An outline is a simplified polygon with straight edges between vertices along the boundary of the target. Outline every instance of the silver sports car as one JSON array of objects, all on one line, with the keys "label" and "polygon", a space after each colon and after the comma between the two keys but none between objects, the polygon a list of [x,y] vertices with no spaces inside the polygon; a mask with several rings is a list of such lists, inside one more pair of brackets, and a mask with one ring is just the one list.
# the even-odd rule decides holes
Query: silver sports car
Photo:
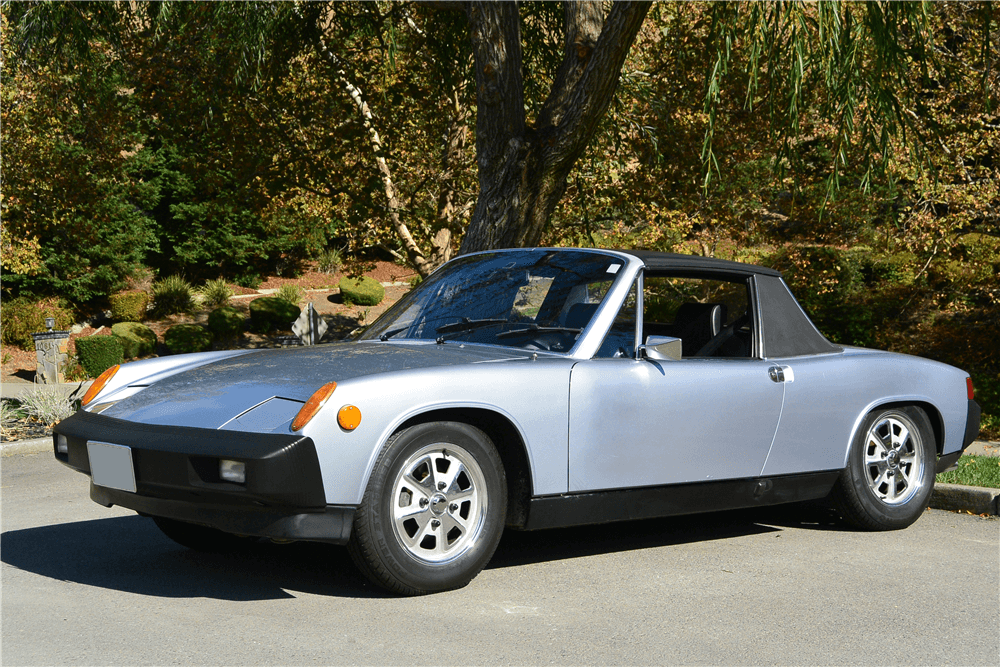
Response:
[{"label": "silver sports car", "polygon": [[865,530],[897,529],[915,522],[928,503],[936,472],[951,466],[978,433],[980,413],[966,372],[921,358],[832,344],[813,326],[776,270],[719,260],[642,251],[519,249],[469,254],[444,265],[352,341],[291,349],[225,351],[151,359],[108,369],[91,387],[80,411],[54,428],[56,459],[91,477],[90,497],[100,505],[125,507],[152,518],[165,534],[188,548],[219,551],[238,548],[260,537],[346,544],[359,568],[374,582],[400,594],[419,594],[464,586],[489,562],[505,527],[530,530],[830,498],[846,521]]}]

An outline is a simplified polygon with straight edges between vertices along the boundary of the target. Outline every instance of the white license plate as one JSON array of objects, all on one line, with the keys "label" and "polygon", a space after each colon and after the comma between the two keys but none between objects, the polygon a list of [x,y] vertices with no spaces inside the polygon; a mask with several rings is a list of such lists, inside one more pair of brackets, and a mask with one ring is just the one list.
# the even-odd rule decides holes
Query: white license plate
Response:
[{"label": "white license plate", "polygon": [[93,483],[99,486],[136,493],[136,484],[130,447],[108,443],[88,442],[88,453]]}]

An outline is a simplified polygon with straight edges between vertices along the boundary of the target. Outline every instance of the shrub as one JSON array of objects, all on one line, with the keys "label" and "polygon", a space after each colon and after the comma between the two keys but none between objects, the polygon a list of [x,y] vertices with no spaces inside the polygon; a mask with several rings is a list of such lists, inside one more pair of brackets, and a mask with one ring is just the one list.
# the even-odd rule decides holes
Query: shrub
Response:
[{"label": "shrub", "polygon": [[50,387],[38,385],[24,393],[19,398],[21,411],[45,424],[53,424],[72,415],[74,411],[73,403],[65,394]]},{"label": "shrub", "polygon": [[276,297],[261,297],[250,302],[250,317],[252,331],[263,332],[273,329],[288,329],[298,317],[301,311],[298,306],[294,305],[283,299]]},{"label": "shrub", "polygon": [[210,312],[208,319],[208,328],[217,339],[230,339],[238,336],[242,333],[244,325],[244,315],[238,310],[230,306],[224,306]]},{"label": "shrub", "polygon": [[122,344],[118,338],[114,336],[95,335],[76,339],[77,357],[89,376],[95,378],[112,366],[122,363],[124,356]]},{"label": "shrub", "polygon": [[112,325],[112,335],[120,340],[125,358],[130,359],[151,354],[156,350],[157,336],[149,327],[137,322],[122,322]]},{"label": "shrub", "polygon": [[230,299],[233,295],[233,291],[223,278],[208,280],[200,290],[203,305],[212,308],[216,308],[227,305]]},{"label": "shrub", "polygon": [[147,307],[150,300],[149,295],[143,291],[134,290],[114,294],[109,297],[112,321],[121,322],[140,322],[145,319]]},{"label": "shrub", "polygon": [[297,306],[305,297],[305,293],[303,289],[297,285],[291,284],[284,284],[278,291],[275,296],[288,302],[293,305]]},{"label": "shrub", "polygon": [[17,346],[30,351],[34,351],[34,343],[31,334],[46,331],[44,319],[51,316],[56,319],[55,330],[65,330],[73,324],[73,317],[71,311],[60,303],[57,299],[51,298],[35,302],[26,296],[13,299],[4,299],[0,313],[0,339],[3,343]]},{"label": "shrub", "polygon": [[193,290],[190,284],[180,276],[170,276],[154,284],[153,293],[154,311],[159,316],[189,312],[194,307]]},{"label": "shrub", "polygon": [[328,274],[335,274],[339,270],[343,263],[342,253],[337,249],[326,249],[318,256],[317,268],[320,272]]},{"label": "shrub", "polygon": [[379,304],[384,297],[385,293],[384,289],[380,283],[374,279],[366,276],[359,279],[349,278],[343,278],[338,285],[345,304],[354,305],[374,306]]},{"label": "shrub", "polygon": [[164,334],[164,342],[169,351],[176,354],[206,351],[210,348],[212,341],[211,333],[205,328],[197,324],[179,324],[169,328]]}]

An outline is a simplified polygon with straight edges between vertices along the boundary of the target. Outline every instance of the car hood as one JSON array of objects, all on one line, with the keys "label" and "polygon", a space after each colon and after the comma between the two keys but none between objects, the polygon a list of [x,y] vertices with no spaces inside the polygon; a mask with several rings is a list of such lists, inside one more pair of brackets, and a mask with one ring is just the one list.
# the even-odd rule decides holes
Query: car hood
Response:
[{"label": "car hood", "polygon": [[[523,350],[453,344],[382,342],[366,341],[284,349],[262,350],[213,362],[169,376],[116,403],[105,411],[108,416],[145,423],[220,428],[237,416],[273,398],[295,403],[284,408],[283,415],[293,408],[291,415],[323,384],[392,371],[522,359],[530,355]],[[142,385],[141,380],[131,386]]]}]

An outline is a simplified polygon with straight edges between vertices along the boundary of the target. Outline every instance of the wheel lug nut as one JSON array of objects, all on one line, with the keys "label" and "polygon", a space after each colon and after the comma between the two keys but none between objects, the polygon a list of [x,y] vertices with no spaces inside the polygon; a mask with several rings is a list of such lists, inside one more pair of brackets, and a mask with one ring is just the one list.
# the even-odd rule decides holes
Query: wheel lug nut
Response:
[{"label": "wheel lug nut", "polygon": [[449,509],[453,512],[458,510],[459,506],[457,503],[451,503]]},{"label": "wheel lug nut", "polygon": [[426,507],[429,503],[428,499],[424,498],[421,498],[419,502],[420,507]]},{"label": "wheel lug nut", "polygon": [[431,524],[432,528],[437,528],[441,525],[441,521],[434,519],[436,520],[432,520]]},{"label": "wheel lug nut", "polygon": [[445,482],[439,482],[438,485],[438,489],[440,490],[444,490],[446,485]]}]

